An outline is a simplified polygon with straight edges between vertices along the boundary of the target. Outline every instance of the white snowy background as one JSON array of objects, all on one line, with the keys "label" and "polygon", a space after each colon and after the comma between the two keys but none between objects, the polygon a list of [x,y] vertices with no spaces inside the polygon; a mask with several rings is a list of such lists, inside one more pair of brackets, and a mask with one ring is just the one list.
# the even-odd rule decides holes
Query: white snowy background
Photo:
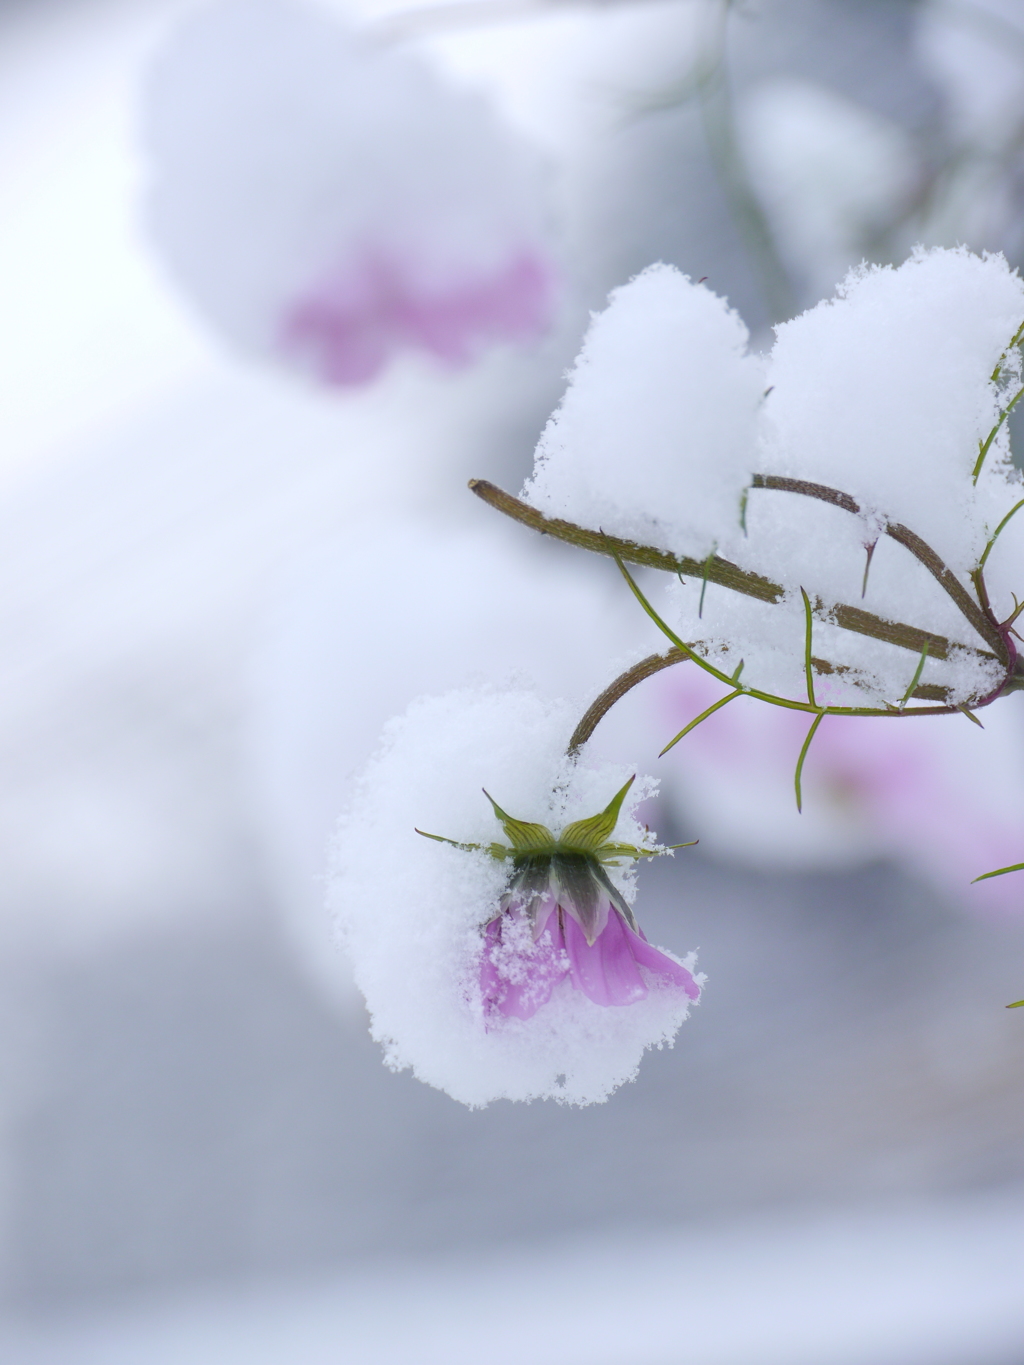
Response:
[{"label": "white snowy background", "polygon": [[[841,872],[810,856],[768,874],[702,828],[697,798],[666,800],[653,818],[662,837],[702,837],[701,848],[641,872],[643,919],[653,940],[699,953],[710,986],[675,1048],[649,1057],[636,1083],[594,1110],[501,1105],[472,1114],[409,1078],[384,1071],[344,968],[327,945],[318,877],[329,826],[383,721],[420,692],[524,674],[583,697],[648,639],[610,569],[506,527],[464,490],[471,475],[518,487],[586,323],[609,289],[658,257],[713,282],[763,342],[770,319],[811,303],[915,200],[939,142],[958,151],[929,199],[931,218],[875,247],[900,255],[916,236],[1020,253],[1020,166],[1014,159],[1024,102],[1024,14],[1019,3],[913,5],[891,0],[762,0],[735,24],[736,115],[781,260],[753,262],[717,187],[697,109],[673,102],[699,29],[698,1],[524,7],[505,22],[428,31],[422,49],[451,77],[483,91],[548,157],[573,277],[560,329],[533,352],[498,351],[456,376],[402,361],[372,388],[337,395],[233,356],[171,285],[141,228],[140,91],[148,58],[183,5],[174,0],[6,0],[0,15],[0,1276],[2,1358],[15,1362],[507,1361],[818,1365],[1013,1365],[1024,1358],[1024,1018],[1001,1007],[1024,992],[1024,913],[983,917],[871,848]],[[602,741],[616,757],[646,731],[640,692]]]}]

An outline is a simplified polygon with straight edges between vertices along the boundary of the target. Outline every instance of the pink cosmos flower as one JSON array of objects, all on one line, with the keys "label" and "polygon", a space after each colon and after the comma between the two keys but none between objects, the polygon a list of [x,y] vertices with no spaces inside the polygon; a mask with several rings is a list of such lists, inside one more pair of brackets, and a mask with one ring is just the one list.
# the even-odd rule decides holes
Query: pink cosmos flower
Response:
[{"label": "pink cosmos flower", "polygon": [[674,986],[695,1001],[701,992],[690,971],[648,942],[631,912],[594,857],[555,854],[544,869],[534,864],[517,876],[502,901],[501,914],[487,924],[479,977],[486,1016],[501,1015],[529,1019],[548,1001],[555,987],[566,978],[598,1006],[627,1006],[647,997],[652,986]]},{"label": "pink cosmos flower", "polygon": [[491,1025],[501,1016],[528,1019],[547,1003],[556,987],[568,978],[572,986],[600,1006],[626,1006],[646,998],[652,989],[676,989],[695,1001],[701,990],[691,973],[681,963],[651,945],[641,931],[630,908],[603,868],[624,858],[637,859],[669,850],[609,842],[632,777],[600,814],[568,825],[557,837],[544,825],[518,821],[491,801],[511,846],[495,843],[485,849],[493,857],[513,861],[513,873],[496,915],[485,925],[479,975],[485,1018]]},{"label": "pink cosmos flower", "polygon": [[335,17],[287,0],[223,0],[189,15],[156,59],[147,91],[146,120],[151,167],[150,234],[176,280],[211,321],[239,348],[300,369],[328,386],[366,384],[403,351],[427,353],[448,367],[466,366],[496,343],[528,343],[548,329],[557,303],[557,274],[548,230],[545,179],[539,160],[481,98],[449,86],[424,61],[343,26]]}]

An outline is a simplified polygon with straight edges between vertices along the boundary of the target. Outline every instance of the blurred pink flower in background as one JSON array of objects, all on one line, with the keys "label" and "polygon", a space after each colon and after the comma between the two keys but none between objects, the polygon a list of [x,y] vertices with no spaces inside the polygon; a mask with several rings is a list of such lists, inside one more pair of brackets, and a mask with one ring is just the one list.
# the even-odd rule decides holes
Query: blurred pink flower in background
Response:
[{"label": "blurred pink flower in background", "polygon": [[399,257],[385,258],[370,249],[347,262],[346,273],[328,274],[286,313],[281,331],[281,349],[330,385],[358,384],[374,378],[396,351],[406,347],[424,349],[450,365],[467,365],[485,347],[498,341],[527,341],[545,329],[551,310],[552,278],[539,256],[525,253],[499,266],[493,274],[450,279],[447,283],[420,277],[413,261]]},{"label": "blurred pink flower in background", "polygon": [[280,0],[231,0],[199,11],[183,23],[157,57],[147,91],[146,128],[151,159],[150,232],[170,271],[206,316],[240,349],[286,363],[329,385],[358,385],[373,379],[402,350],[425,351],[448,367],[467,365],[493,344],[530,342],[545,333],[556,307],[557,274],[545,218],[544,176],[530,148],[503,125],[482,98],[451,88],[414,56],[348,30],[330,17]]},{"label": "blurred pink flower in background", "polygon": [[[1024,708],[1015,693],[983,711],[984,729],[950,716],[907,719],[826,717],[816,734],[803,771],[804,814],[796,813],[792,775],[807,728],[806,716],[741,697],[693,730],[665,759],[665,796],[679,790],[686,810],[700,813],[702,846],[708,852],[762,866],[822,867],[853,864],[879,857],[891,858],[931,885],[947,903],[1004,913],[1024,908],[1024,883],[1010,876],[971,886],[980,873],[1024,859]],[[651,713],[664,728],[664,741],[723,693],[721,686],[696,668],[681,666],[659,677]]]}]

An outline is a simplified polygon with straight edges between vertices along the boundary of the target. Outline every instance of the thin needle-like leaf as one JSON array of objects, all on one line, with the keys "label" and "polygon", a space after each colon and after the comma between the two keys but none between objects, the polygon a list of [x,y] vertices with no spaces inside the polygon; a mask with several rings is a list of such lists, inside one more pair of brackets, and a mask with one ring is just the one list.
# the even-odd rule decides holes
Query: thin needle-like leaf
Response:
[{"label": "thin needle-like leaf", "polygon": [[799,813],[802,813],[802,770],[811,743],[819,725],[824,717],[825,711],[817,713],[810,727],[800,752],[796,768],[794,781],[797,807]]},{"label": "thin needle-like leaf", "polygon": [[805,672],[808,701],[812,707],[816,707],[813,676],[812,655],[812,639],[813,623],[811,603],[806,591],[801,586],[801,593],[803,600],[805,612]]},{"label": "thin needle-like leaf", "polygon": [[990,377],[990,381],[994,383],[998,381],[1002,371],[1002,367],[1009,351],[1019,344],[1024,336],[1024,321],[1011,339],[998,361]]},{"label": "thin needle-like leaf", "polygon": [[985,729],[984,725],[968,707],[966,704],[959,704],[956,709],[966,716],[969,720],[980,728]]},{"label": "thin needle-like leaf", "polygon": [[439,836],[414,827],[414,832],[429,839],[447,844],[463,851],[483,851],[496,860],[503,860],[513,855],[513,850],[497,843],[485,845],[455,841],[444,836]]},{"label": "thin needle-like leaf", "polygon": [[987,544],[978,564],[978,569],[983,570],[992,549],[999,535],[1013,516],[1024,504],[1024,498],[1016,503],[1012,509],[1003,517]]},{"label": "thin needle-like leaf", "polygon": [[736,690],[719,699],[687,724],[660,752],[658,756],[662,757],[692,730],[711,715],[736,697],[743,694],[743,689]]},{"label": "thin needle-like leaf", "polygon": [[996,436],[1021,397],[1024,396],[1024,387],[1022,387],[1000,413],[998,420],[984,441],[979,447],[979,454],[972,475],[973,483],[977,483],[988,452]]},{"label": "thin needle-like leaf", "polygon": [[699,602],[698,615],[698,619],[702,619],[702,615],[705,595],[710,567],[717,551],[717,544],[714,544],[704,562],[701,590]]},{"label": "thin needle-like leaf", "polygon": [[926,640],[924,644],[918,664],[910,684],[899,705],[899,709],[903,709],[912,697],[921,677],[926,660],[928,656],[929,642]]},{"label": "thin needle-like leaf", "polygon": [[1024,870],[1024,863],[1019,863],[988,872],[973,879],[971,884],[999,876],[1018,871]]},{"label": "thin needle-like leaf", "polygon": [[613,555],[617,566],[646,613],[668,639],[689,658],[707,672],[727,685],[732,685],[732,679],[704,659],[675,633],[660,616],[645,596],[619,556]]},{"label": "thin needle-like leaf", "polygon": [[876,539],[866,546],[866,559],[862,582],[862,590],[861,594],[862,600],[865,598],[869,574],[873,556],[878,543],[877,536]]},{"label": "thin needle-like leaf", "polygon": [[1010,1004],[1005,1007],[1009,1009],[1016,1008],[1024,1007],[1024,1000],[1019,1000]]}]

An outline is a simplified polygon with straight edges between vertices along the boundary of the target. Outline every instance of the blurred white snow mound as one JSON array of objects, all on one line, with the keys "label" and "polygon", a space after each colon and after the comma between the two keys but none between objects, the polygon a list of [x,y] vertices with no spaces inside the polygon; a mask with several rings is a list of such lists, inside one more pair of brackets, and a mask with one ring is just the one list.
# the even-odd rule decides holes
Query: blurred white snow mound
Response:
[{"label": "blurred white snow mound", "polygon": [[741,98],[739,117],[743,148],[755,187],[776,231],[778,245],[794,278],[804,280],[815,293],[827,289],[862,257],[862,245],[907,207],[922,179],[910,136],[896,122],[859,105],[823,85],[784,76],[759,83]]},{"label": "blurred white snow mound", "polygon": [[[564,751],[576,717],[572,707],[525,691],[464,690],[418,701],[386,727],[383,745],[368,766],[334,841],[329,895],[339,932],[371,1014],[371,1030],[392,1069],[412,1068],[417,1077],[472,1107],[494,1100],[548,1098],[581,1105],[603,1101],[622,1083],[634,1077],[646,1048],[671,1044],[689,1009],[682,992],[652,991],[647,998],[627,1007],[599,1007],[564,980],[531,1020],[509,1018],[486,1027],[479,979],[483,924],[496,913],[508,870],[483,853],[469,853],[420,837],[414,827],[465,842],[489,843],[502,835],[482,787],[518,818],[543,822],[556,830],[599,809],[631,773],[620,765],[568,765]],[[633,812],[656,784],[643,778],[635,783],[616,835],[640,843],[645,835]],[[632,900],[632,880],[627,870],[610,868],[623,893]]]},{"label": "blurred white snow mound", "polygon": [[[1024,32],[1020,0],[976,0],[970,5],[953,5],[942,0],[927,0],[917,8],[915,42],[918,58],[944,95],[948,114],[962,144],[983,149],[991,159],[1016,142],[1024,112],[1024,85],[1022,67]],[[990,183],[998,179],[989,175]]]},{"label": "blurred white snow mound", "polygon": [[500,123],[483,98],[451,88],[416,58],[358,35],[323,13],[281,0],[231,0],[200,9],[184,21],[157,57],[146,92],[145,127],[152,165],[148,215],[152,236],[176,279],[213,323],[243,352],[277,358],[334,385],[359,384],[371,379],[402,349],[419,349],[450,365],[466,364],[495,341],[527,341],[545,330],[554,308],[555,276],[548,240],[543,173],[533,151]]},{"label": "blurred white snow mound", "polygon": [[739,535],[742,497],[755,459],[757,409],[765,386],[760,361],[746,354],[749,332],[727,303],[671,266],[656,264],[610,295],[608,309],[594,316],[566,393],[538,444],[536,470],[523,495],[542,512],[680,553],[704,557],[716,546]]}]

